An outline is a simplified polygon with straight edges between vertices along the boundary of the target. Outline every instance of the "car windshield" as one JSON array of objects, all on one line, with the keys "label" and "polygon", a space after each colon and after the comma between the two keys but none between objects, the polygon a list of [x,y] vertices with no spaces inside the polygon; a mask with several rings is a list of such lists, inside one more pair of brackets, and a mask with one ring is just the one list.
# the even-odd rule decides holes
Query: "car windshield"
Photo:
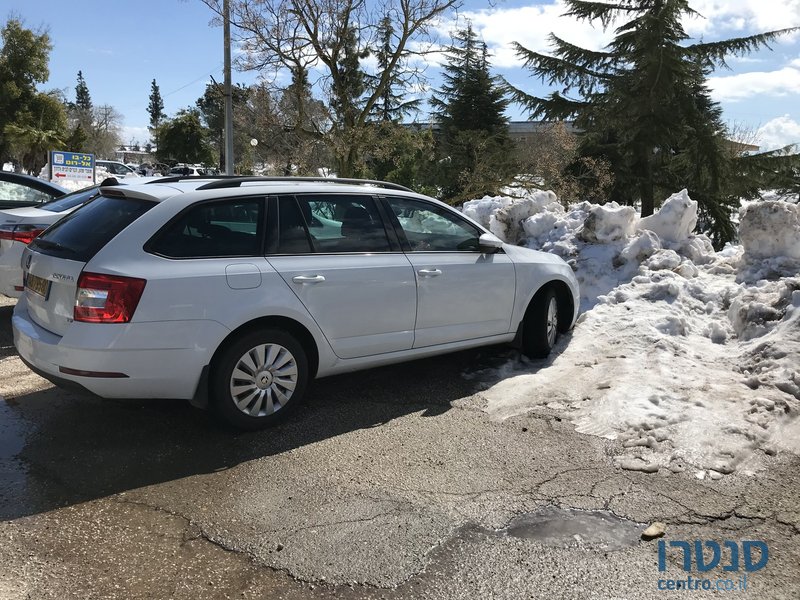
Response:
[{"label": "car windshield", "polygon": [[40,205],[39,208],[48,211],[58,213],[62,212],[80,205],[86,202],[98,194],[98,186],[91,186],[91,187],[76,191],[60,198]]}]

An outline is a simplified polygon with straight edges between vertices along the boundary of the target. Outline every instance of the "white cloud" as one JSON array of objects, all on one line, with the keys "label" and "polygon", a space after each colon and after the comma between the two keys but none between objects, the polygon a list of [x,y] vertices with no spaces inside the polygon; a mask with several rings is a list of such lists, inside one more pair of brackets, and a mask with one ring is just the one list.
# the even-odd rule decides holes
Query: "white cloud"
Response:
[{"label": "white cloud", "polygon": [[794,120],[789,115],[785,115],[771,120],[761,127],[757,133],[759,142],[762,150],[771,150],[781,148],[791,144],[800,145],[800,123]]},{"label": "white cloud", "polygon": [[[527,49],[542,52],[550,52],[548,36],[552,33],[566,40],[590,49],[601,49],[612,37],[612,31],[604,32],[602,28],[570,18],[562,17],[567,9],[560,0],[551,3],[508,9],[494,9],[466,12],[461,17],[472,22],[473,27],[488,45],[492,53],[492,65],[499,68],[508,68],[519,67],[521,62],[511,46],[511,42],[518,42]],[[456,24],[450,23],[450,30],[464,26],[463,21]]]},{"label": "white cloud", "polygon": [[756,96],[786,96],[792,94],[800,94],[800,69],[792,66],[788,66],[774,71],[761,71],[744,73],[727,76],[714,77],[708,78],[708,84],[711,90],[713,98],[718,101],[737,101]]},{"label": "white cloud", "polygon": [[704,36],[708,37],[735,32],[753,33],[800,26],[800,0],[691,0],[690,5],[693,9],[701,14],[703,18],[693,18],[686,20],[684,24],[689,34],[695,37]]},{"label": "white cloud", "polygon": [[[471,21],[476,31],[488,44],[493,55],[492,63],[495,67],[506,68],[520,67],[520,62],[511,46],[511,42],[518,42],[529,49],[541,52],[549,52],[548,36],[553,33],[565,40],[590,49],[600,49],[613,38],[614,23],[605,31],[598,23],[596,27],[587,22],[561,16],[568,10],[562,0],[552,0],[516,8],[497,8],[463,12],[458,22],[441,23],[440,30],[445,36],[453,30],[464,27],[465,20]],[[693,0],[690,5],[703,16],[684,19],[684,24],[688,35],[697,38],[729,37],[785,28],[800,26],[800,0]]]}]

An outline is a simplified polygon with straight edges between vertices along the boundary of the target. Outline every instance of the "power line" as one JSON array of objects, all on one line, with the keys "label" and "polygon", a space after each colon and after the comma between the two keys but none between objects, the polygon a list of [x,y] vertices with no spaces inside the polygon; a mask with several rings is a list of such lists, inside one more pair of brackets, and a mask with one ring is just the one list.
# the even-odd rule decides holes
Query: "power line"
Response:
[{"label": "power line", "polygon": [[212,76],[214,72],[219,72],[223,65],[221,62],[218,66],[209,73],[205,73],[199,77],[188,83],[164,95],[163,97],[167,97],[180,91],[192,85],[205,78]]}]

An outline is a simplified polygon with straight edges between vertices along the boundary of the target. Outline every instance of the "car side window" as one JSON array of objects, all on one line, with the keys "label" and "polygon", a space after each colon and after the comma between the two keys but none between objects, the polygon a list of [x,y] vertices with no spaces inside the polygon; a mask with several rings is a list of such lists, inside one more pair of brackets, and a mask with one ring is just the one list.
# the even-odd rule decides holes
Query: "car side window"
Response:
[{"label": "car side window", "polygon": [[176,258],[228,257],[239,256],[257,256],[261,254],[260,245],[263,202],[260,198],[212,203],[207,203],[192,207],[158,235],[156,239],[149,245],[148,250],[164,256]]},{"label": "car side window", "polygon": [[390,251],[389,239],[374,200],[370,195],[339,194],[311,194],[292,197],[280,197],[279,202],[279,237],[278,254],[320,253],[369,253]]},{"label": "car side window", "polygon": [[45,202],[51,200],[53,196],[43,191],[37,190],[27,186],[12,182],[0,181],[0,200],[12,202],[18,202],[28,204]]},{"label": "car side window", "polygon": [[387,197],[387,201],[399,222],[412,252],[439,251],[480,251],[479,238],[482,232],[474,226],[441,206],[419,200],[399,197]]}]

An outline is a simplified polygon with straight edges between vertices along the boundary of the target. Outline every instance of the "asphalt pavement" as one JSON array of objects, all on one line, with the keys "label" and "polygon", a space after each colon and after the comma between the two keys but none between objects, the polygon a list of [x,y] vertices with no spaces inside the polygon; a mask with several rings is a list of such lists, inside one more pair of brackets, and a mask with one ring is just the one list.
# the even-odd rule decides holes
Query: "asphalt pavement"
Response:
[{"label": "asphalt pavement", "polygon": [[[207,413],[182,402],[163,400],[106,401],[55,388],[26,369],[14,352],[9,325],[13,301],[0,301],[0,599],[321,598],[369,599],[642,598],[685,597],[800,598],[800,458],[787,453],[766,458],[767,468],[753,475],[733,474],[716,481],[696,479],[692,473],[648,474],[619,470],[612,459],[622,451],[618,442],[574,433],[574,425],[552,412],[536,412],[497,423],[486,416],[479,383],[468,375],[507,360],[510,349],[490,348],[320,380],[311,385],[307,401],[284,424],[261,432],[241,433],[219,426]],[[719,564],[701,572],[695,558],[686,572],[677,542],[700,540],[706,563],[713,563],[714,541],[722,548]],[[743,542],[762,542],[769,552],[765,567],[746,571]],[[665,523],[663,570],[659,570],[659,539],[643,540],[640,533],[653,522]],[[697,590],[675,591],[666,587],[688,578],[702,583]],[[703,580],[742,588],[726,592],[702,589]],[[737,570],[733,566],[727,541],[738,548]],[[758,566],[762,554],[747,555],[750,567]]]}]

